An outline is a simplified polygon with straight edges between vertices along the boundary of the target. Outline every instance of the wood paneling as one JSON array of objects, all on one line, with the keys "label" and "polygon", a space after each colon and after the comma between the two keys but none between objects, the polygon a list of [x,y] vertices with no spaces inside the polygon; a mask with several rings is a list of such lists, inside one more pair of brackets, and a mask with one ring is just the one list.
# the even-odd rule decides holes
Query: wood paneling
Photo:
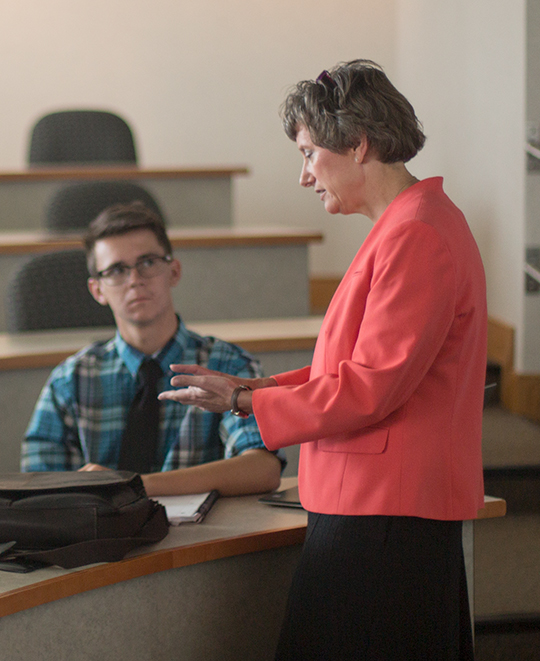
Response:
[{"label": "wood paneling", "polygon": [[490,318],[488,324],[488,359],[498,363],[501,368],[500,399],[503,406],[513,413],[524,416],[532,420],[540,422],[540,374],[519,374],[514,371],[514,351],[515,333],[513,328],[509,325],[496,319]]},{"label": "wood paneling", "polygon": [[337,287],[341,281],[342,277],[340,276],[334,276],[330,277],[312,277],[310,280],[310,308],[312,314],[324,314]]}]

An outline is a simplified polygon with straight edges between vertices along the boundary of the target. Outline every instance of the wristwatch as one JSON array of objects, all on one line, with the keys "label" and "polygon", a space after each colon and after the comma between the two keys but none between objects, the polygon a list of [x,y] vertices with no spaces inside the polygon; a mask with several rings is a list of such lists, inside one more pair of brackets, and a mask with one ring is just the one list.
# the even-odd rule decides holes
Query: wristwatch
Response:
[{"label": "wristwatch", "polygon": [[230,412],[234,415],[241,418],[245,418],[249,417],[249,414],[243,411],[238,408],[238,397],[241,391],[245,390],[249,391],[253,390],[249,386],[241,385],[235,388],[231,396],[231,407]]}]

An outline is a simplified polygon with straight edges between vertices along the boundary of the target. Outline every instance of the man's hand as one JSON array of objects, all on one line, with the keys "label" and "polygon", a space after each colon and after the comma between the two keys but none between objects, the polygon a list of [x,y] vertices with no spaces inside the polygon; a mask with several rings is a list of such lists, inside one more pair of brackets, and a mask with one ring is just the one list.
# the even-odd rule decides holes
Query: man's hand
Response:
[{"label": "man's hand", "polygon": [[92,463],[87,463],[77,471],[84,472],[99,471],[103,471],[110,470],[109,468],[96,464]]}]

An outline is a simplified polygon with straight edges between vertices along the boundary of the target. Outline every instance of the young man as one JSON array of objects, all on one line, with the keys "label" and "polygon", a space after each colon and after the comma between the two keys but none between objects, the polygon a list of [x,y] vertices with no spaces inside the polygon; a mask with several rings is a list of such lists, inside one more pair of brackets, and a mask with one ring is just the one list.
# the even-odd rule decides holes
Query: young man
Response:
[{"label": "young man", "polygon": [[[21,469],[25,471],[131,469],[141,473],[148,495],[195,493],[216,489],[224,496],[271,491],[279,485],[281,461],[264,447],[254,417],[243,418],[231,413],[217,414],[169,401],[158,402],[156,393],[169,387],[171,364],[182,363],[198,364],[238,377],[260,377],[258,363],[239,347],[210,337],[201,337],[187,329],[174,311],[171,291],[181,277],[181,265],[172,255],[172,248],[161,220],[140,203],[110,207],[92,222],[85,240],[91,294],[101,305],[110,305],[117,327],[116,336],[111,340],[90,345],[55,368],[41,393],[23,443]],[[157,387],[144,406],[154,407],[154,415],[141,407],[143,372],[151,362],[157,370]],[[143,411],[142,418],[130,418],[133,407]],[[146,460],[132,460],[133,447],[136,454],[147,455]],[[151,416],[156,415],[155,433],[148,427]],[[148,448],[153,435],[155,447]]]}]

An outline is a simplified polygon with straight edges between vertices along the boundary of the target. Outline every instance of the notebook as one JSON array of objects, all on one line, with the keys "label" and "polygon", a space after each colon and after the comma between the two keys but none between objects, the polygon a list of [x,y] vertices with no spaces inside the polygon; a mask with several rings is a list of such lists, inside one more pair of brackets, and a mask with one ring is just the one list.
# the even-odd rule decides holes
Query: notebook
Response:
[{"label": "notebook", "polygon": [[216,490],[204,493],[173,496],[161,496],[154,499],[165,506],[168,518],[171,525],[177,525],[187,522],[201,523],[217,499],[219,495]]}]

